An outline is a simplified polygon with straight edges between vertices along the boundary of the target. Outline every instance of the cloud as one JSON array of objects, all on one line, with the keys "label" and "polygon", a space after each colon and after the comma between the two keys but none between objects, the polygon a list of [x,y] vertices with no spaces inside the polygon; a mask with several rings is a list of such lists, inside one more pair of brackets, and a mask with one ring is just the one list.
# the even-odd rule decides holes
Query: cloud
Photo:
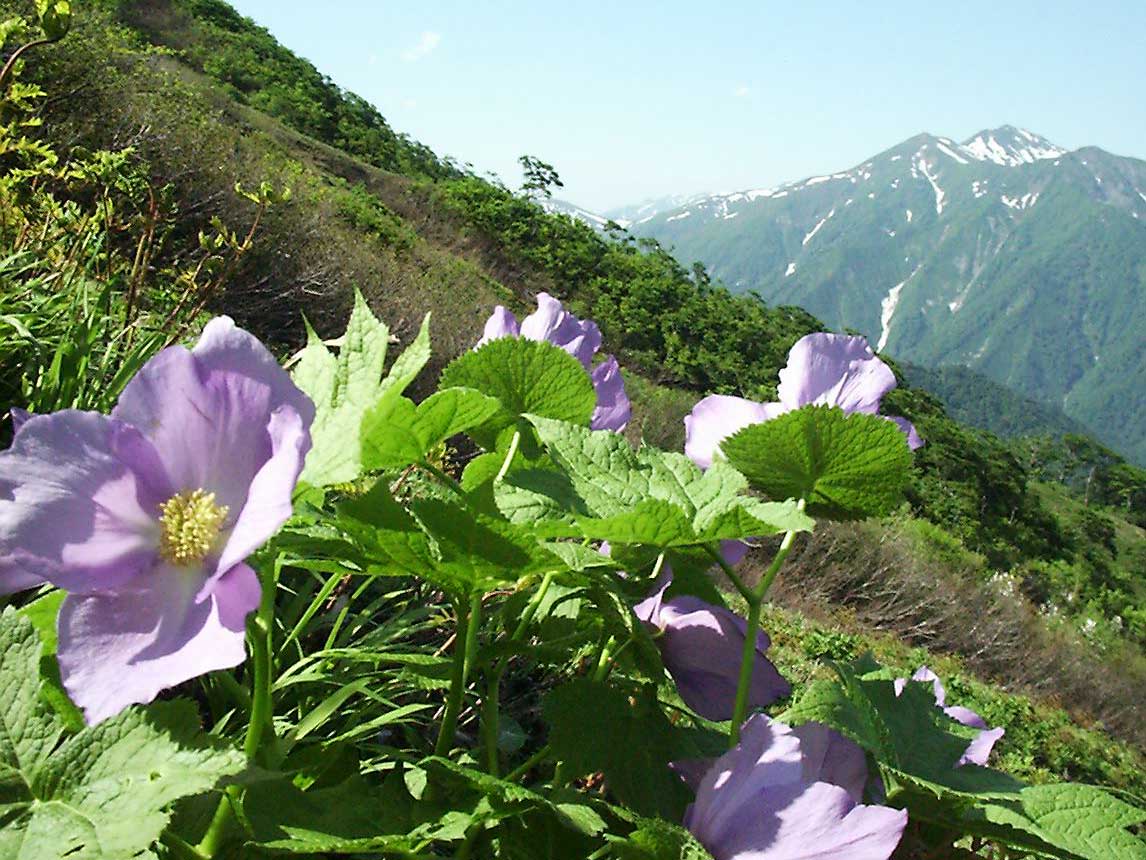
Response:
[{"label": "cloud", "polygon": [[419,60],[431,53],[438,45],[441,39],[441,34],[433,31],[424,31],[416,44],[402,53],[402,59],[406,62],[414,62]]},{"label": "cloud", "polygon": [[733,95],[738,98],[742,98],[748,96],[751,92],[749,87],[746,85],[740,85],[733,91]]}]

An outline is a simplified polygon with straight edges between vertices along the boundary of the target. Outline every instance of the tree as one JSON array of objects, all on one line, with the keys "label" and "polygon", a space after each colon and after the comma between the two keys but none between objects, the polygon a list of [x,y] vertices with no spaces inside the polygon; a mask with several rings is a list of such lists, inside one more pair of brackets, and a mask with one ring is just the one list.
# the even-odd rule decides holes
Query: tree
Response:
[{"label": "tree", "polygon": [[563,188],[564,186],[553,166],[529,155],[524,155],[517,159],[523,170],[524,180],[521,189],[525,196],[537,199],[541,198],[548,199],[552,196],[551,187]]}]

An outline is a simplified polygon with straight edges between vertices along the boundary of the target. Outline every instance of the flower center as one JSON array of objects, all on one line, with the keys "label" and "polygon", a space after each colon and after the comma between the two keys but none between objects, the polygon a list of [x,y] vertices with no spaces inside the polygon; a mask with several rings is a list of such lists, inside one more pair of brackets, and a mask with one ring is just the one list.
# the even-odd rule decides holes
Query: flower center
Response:
[{"label": "flower center", "polygon": [[161,505],[159,521],[161,528],[159,553],[163,559],[177,566],[184,566],[202,561],[210,551],[218,537],[229,508],[215,503],[215,494],[198,489],[175,495]]}]

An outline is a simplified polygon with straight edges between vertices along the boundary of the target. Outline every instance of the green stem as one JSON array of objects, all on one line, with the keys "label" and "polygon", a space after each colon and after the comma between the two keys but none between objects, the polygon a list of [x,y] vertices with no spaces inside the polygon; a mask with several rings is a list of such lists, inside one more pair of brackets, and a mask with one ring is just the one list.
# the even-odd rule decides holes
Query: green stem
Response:
[{"label": "green stem", "polygon": [[[733,714],[729,732],[730,748],[739,742],[740,730],[748,711],[748,695],[756,659],[756,643],[762,605],[769,589],[790,551],[795,537],[796,531],[787,531],[774,559],[755,589],[744,595],[749,609],[743,650]],[[805,507],[805,499],[799,499],[798,508],[802,513]],[[726,562],[722,567],[728,568]]]},{"label": "green stem", "polygon": [[[486,751],[487,771],[497,777],[500,764],[498,748],[498,739],[500,715],[500,684],[508,666],[509,656],[501,658],[491,673],[487,686],[487,691],[483,706],[481,720],[481,730]],[[551,571],[545,574],[537,590],[530,599],[510,637],[511,642],[520,640],[530,625],[554,579],[555,572]]]},{"label": "green stem", "polygon": [[547,744],[538,749],[534,754],[512,771],[506,775],[505,779],[510,782],[518,780],[549,756],[552,748]]},{"label": "green stem", "polygon": [[515,430],[508,449],[506,457],[494,480],[495,483],[502,481],[507,473],[518,450],[520,443],[521,435],[519,430]]},{"label": "green stem", "polygon": [[160,837],[160,842],[168,849],[170,856],[176,860],[210,860],[210,855],[205,854],[175,834],[166,830]]},{"label": "green stem", "polygon": [[762,601],[754,597],[749,603],[749,612],[734,708],[730,731],[730,748],[735,746],[739,740],[740,727],[746,717],[748,706],[748,694],[756,656],[756,631],[758,630]]},{"label": "green stem", "polygon": [[482,595],[479,593],[474,595],[468,608],[459,603],[455,643],[453,673],[445,710],[434,750],[434,755],[445,756],[450,751],[457,728],[457,723],[473,658],[476,653],[477,631],[480,621]]},{"label": "green stem", "polygon": [[433,475],[442,484],[456,494],[464,497],[465,494],[455,479],[439,468],[426,461],[418,463],[419,467]]},{"label": "green stem", "polygon": [[[247,637],[250,645],[252,670],[250,716],[244,743],[244,752],[249,764],[255,764],[262,744],[268,734],[273,735],[271,636],[272,632],[275,596],[281,568],[281,560],[276,560],[274,573],[269,582],[262,581],[262,594],[259,609],[248,624]],[[234,811],[234,804],[238,802],[240,790],[237,786],[230,786],[225,791],[206,832],[195,850],[202,856],[209,858],[215,857],[223,841]]]},{"label": "green stem", "polygon": [[599,655],[592,679],[595,682],[601,682],[606,678],[611,668],[610,661],[612,647],[617,643],[615,637],[610,636],[603,646]]}]

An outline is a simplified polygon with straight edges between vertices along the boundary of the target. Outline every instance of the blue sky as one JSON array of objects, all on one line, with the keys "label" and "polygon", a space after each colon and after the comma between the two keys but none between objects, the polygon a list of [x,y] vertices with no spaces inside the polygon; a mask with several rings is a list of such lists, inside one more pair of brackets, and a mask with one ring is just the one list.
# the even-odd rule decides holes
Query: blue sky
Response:
[{"label": "blue sky", "polygon": [[1011,123],[1034,131],[1067,148],[1093,144],[1118,154],[1146,158],[1146,3],[1141,0],[1001,0],[948,3],[888,0],[681,2],[420,2],[232,0],[234,5],[341,85],[375,103],[396,129],[483,172],[495,171],[511,186],[520,182],[516,158],[525,152],[553,163],[566,185],[560,196],[597,211],[668,194],[747,189],[846,168],[923,130],[961,140],[984,128]]}]

